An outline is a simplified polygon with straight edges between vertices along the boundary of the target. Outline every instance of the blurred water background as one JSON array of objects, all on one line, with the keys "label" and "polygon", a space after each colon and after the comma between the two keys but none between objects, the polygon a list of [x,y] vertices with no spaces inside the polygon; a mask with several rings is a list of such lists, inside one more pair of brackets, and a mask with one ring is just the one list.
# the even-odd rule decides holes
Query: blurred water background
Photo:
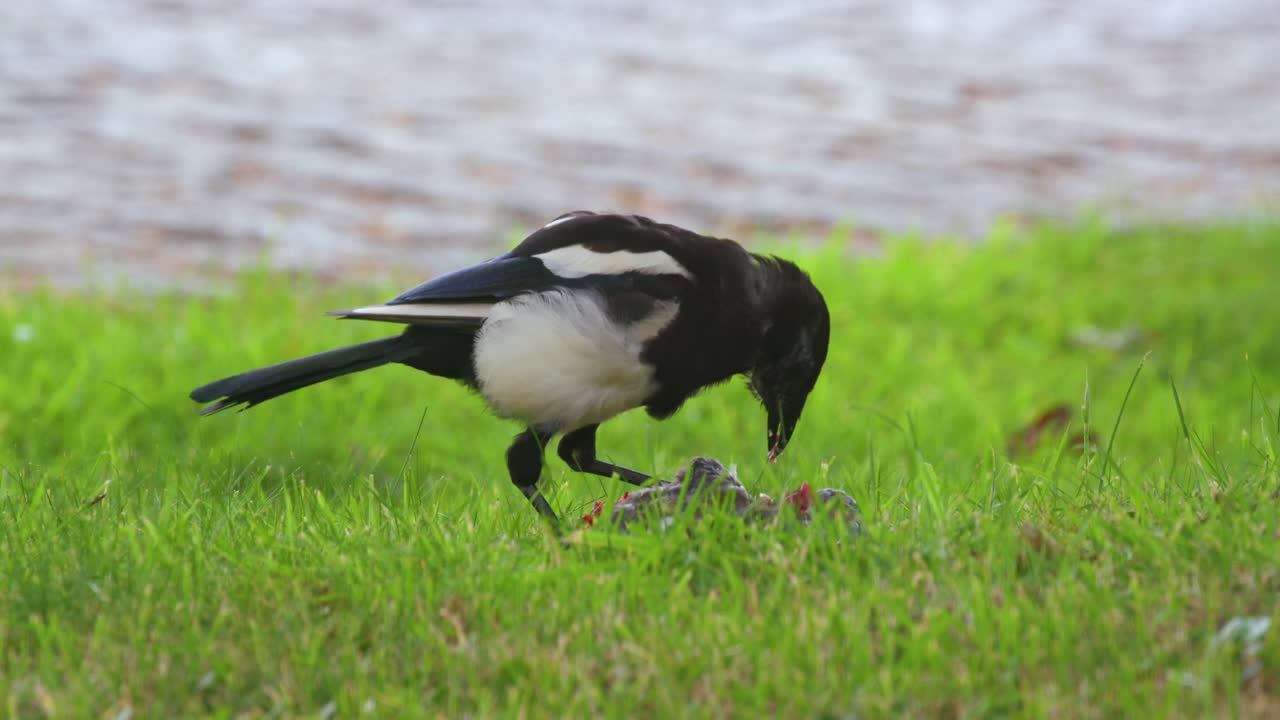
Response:
[{"label": "blurred water background", "polygon": [[626,0],[598,3],[222,0],[48,0],[0,3],[0,270],[5,282],[79,284],[92,277],[141,284],[197,283],[269,253],[278,266],[323,272],[431,274],[491,253],[518,232],[576,207],[639,212],[711,232],[744,236],[756,229],[821,233],[849,221],[858,228],[849,242],[870,246],[885,229],[980,236],[999,217],[1068,216],[1093,208],[1120,220],[1195,219],[1270,210],[1280,193],[1280,7],[1273,1],[942,0],[742,3]]}]

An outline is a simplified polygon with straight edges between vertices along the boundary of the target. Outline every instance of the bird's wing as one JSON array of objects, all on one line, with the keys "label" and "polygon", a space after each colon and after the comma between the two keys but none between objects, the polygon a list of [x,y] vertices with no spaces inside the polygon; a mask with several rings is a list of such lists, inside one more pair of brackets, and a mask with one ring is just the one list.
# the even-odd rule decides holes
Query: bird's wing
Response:
[{"label": "bird's wing", "polygon": [[347,310],[334,311],[329,314],[349,318],[379,320],[408,324],[444,327],[474,328],[483,323],[494,303],[519,294],[554,288],[561,278],[550,272],[542,262],[532,258],[503,255],[483,263],[445,274],[427,281],[401,294],[384,304]]},{"label": "bird's wing", "polygon": [[678,258],[689,241],[678,234],[694,235],[671,226],[657,225],[643,218],[580,212],[564,215],[541,227],[510,252],[486,262],[433,278],[407,291],[383,305],[339,311],[330,314],[348,317],[421,325],[473,328],[482,324],[494,304],[518,295],[559,289],[563,290],[598,290],[610,305],[643,305],[645,300],[674,299],[695,279],[693,273]]},{"label": "bird's wing", "polygon": [[390,306],[419,303],[475,301],[492,303],[518,294],[546,289],[554,285],[559,278],[537,259],[508,254],[431,279],[401,294],[386,304]]},{"label": "bird's wing", "polygon": [[718,242],[674,226],[656,223],[644,217],[613,214],[598,214],[580,211],[559,217],[529,235],[507,255],[537,258],[554,274],[562,278],[597,276],[639,275],[680,277],[693,283],[698,270],[689,264]]}]

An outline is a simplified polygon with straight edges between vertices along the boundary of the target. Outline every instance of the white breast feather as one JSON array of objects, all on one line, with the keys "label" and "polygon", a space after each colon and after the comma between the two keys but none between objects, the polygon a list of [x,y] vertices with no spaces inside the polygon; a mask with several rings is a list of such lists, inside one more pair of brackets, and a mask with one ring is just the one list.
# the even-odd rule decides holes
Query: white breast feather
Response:
[{"label": "white breast feather", "polygon": [[564,431],[603,421],[639,405],[657,388],[651,368],[639,359],[644,344],[668,325],[678,312],[675,302],[660,303],[649,317],[633,324],[619,324],[608,316],[601,298],[593,292],[553,291],[514,298],[497,304],[477,336],[474,359],[481,392],[499,415],[519,419],[541,429]]}]

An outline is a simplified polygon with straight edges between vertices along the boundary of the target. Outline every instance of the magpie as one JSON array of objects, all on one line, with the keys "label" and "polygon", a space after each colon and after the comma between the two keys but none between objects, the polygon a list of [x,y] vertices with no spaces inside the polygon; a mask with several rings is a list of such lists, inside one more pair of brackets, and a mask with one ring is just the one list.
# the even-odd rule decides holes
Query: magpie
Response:
[{"label": "magpie", "polygon": [[788,445],[827,356],[831,320],[824,298],[805,273],[788,260],[751,253],[732,240],[711,237],[639,216],[578,211],[561,215],[529,235],[511,251],[484,262],[428,280],[384,304],[331,312],[340,317],[403,324],[401,334],[244,372],[197,388],[189,397],[206,405],[201,416],[239,405],[247,407],[323,381],[395,362],[459,382],[478,393],[497,416],[520,421],[525,428],[506,450],[506,464],[512,482],[555,528],[560,521],[537,487],[544,466],[544,447],[559,434],[558,456],[574,470],[643,485],[649,475],[599,459],[595,442],[598,425],[625,411],[642,406],[653,419],[668,419],[695,393],[741,374],[767,413],[767,456],[774,462]]}]

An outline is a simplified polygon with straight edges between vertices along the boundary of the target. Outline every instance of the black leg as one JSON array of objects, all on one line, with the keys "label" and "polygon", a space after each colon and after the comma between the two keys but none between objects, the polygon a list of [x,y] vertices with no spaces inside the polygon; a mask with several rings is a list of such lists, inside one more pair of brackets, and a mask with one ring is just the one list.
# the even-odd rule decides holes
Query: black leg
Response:
[{"label": "black leg", "polygon": [[586,472],[606,477],[617,477],[623,481],[635,485],[642,485],[649,480],[649,476],[634,470],[602,461],[596,458],[596,432],[599,425],[588,425],[573,431],[564,436],[558,446],[558,453],[561,459],[573,469],[579,472]]},{"label": "black leg", "polygon": [[551,434],[543,434],[530,429],[515,438],[507,452],[507,465],[512,482],[529,500],[535,509],[549,521],[558,534],[561,530],[560,520],[538,489],[537,484],[541,474],[543,463],[543,449]]}]

